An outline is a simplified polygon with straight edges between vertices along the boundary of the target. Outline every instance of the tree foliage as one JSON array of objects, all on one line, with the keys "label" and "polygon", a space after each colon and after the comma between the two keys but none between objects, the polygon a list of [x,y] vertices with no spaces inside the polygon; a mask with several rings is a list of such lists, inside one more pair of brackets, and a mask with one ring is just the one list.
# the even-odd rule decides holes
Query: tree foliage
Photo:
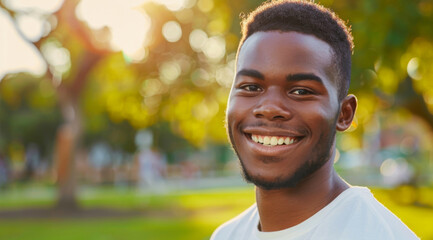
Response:
[{"label": "tree foliage", "polygon": [[[250,11],[263,1],[249,1],[207,0],[185,1],[186,6],[173,11],[157,1],[147,2],[138,8],[151,18],[151,27],[147,35],[147,42],[143,47],[144,59],[135,60],[126,54],[109,48],[109,28],[93,29],[85,22],[78,19],[74,12],[79,1],[66,0],[61,9],[49,17],[57,20],[57,27],[33,44],[42,52],[49,47],[66,50],[70,59],[70,66],[57,66],[46,59],[50,69],[42,78],[19,74],[7,76],[0,84],[1,111],[14,114],[1,114],[2,122],[8,130],[1,133],[3,147],[22,134],[16,133],[16,128],[27,129],[32,136],[47,136],[43,127],[30,127],[43,125],[60,126],[60,120],[54,120],[62,111],[62,99],[76,99],[78,106],[77,110],[83,117],[85,145],[102,140],[111,141],[125,150],[134,151],[130,144],[136,129],[151,128],[156,134],[163,129],[164,135],[173,134],[186,140],[198,148],[210,143],[226,143],[227,139],[224,127],[224,119],[228,93],[233,76],[235,54],[240,36],[239,13]],[[362,0],[324,0],[323,4],[330,7],[352,26],[355,44],[353,62],[351,92],[357,95],[360,103],[356,116],[356,131],[349,133],[359,139],[377,112],[386,110],[397,111],[404,109],[419,117],[433,128],[433,71],[431,67],[433,63],[433,3],[428,0]],[[181,27],[182,37],[176,41],[168,41],[162,32],[165,24],[172,21]],[[132,126],[120,139],[113,136],[120,134],[112,128],[124,129],[125,122]],[[174,144],[163,142],[159,147],[163,149]],[[223,55],[218,57],[218,49],[222,49]],[[48,131],[49,136],[54,139],[53,131]],[[13,17],[16,11],[8,9]],[[25,119],[22,123],[14,118]],[[3,3],[2,8],[9,9]],[[121,144],[122,140],[129,144]]]}]

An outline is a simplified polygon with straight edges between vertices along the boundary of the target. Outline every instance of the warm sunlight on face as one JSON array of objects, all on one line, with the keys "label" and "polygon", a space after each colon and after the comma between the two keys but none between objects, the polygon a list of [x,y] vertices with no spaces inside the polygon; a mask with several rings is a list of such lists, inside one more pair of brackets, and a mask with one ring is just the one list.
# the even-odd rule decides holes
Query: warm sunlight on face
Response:
[{"label": "warm sunlight on face", "polygon": [[84,21],[93,29],[99,29],[106,27],[110,30],[111,38],[107,39],[110,43],[111,48],[116,51],[121,51],[134,61],[140,61],[145,55],[140,53],[142,53],[148,39],[147,37],[151,24],[151,18],[143,11],[138,9],[138,6],[145,2],[141,0],[131,0],[127,1],[117,0],[108,1],[102,0],[82,0],[77,7],[76,12],[78,18]]}]

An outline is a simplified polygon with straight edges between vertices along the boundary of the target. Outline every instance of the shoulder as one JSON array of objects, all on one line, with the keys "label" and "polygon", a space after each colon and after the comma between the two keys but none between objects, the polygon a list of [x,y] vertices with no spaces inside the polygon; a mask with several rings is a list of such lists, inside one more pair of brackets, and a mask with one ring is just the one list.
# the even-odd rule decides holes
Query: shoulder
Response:
[{"label": "shoulder", "polygon": [[226,222],[217,228],[212,235],[211,240],[234,239],[244,239],[242,238],[236,236],[245,236],[245,234],[249,234],[253,233],[252,229],[257,228],[259,219],[258,216],[257,207],[255,203],[253,205],[240,214],[234,218]]},{"label": "shoulder", "polygon": [[419,239],[399,218],[390,211],[375,198],[368,188],[362,187],[353,187],[342,193],[342,198],[339,204],[335,207],[333,212],[328,217],[335,223],[340,223],[328,228],[340,236],[338,239],[344,239],[348,237],[352,239],[384,239],[388,240],[409,239]]}]

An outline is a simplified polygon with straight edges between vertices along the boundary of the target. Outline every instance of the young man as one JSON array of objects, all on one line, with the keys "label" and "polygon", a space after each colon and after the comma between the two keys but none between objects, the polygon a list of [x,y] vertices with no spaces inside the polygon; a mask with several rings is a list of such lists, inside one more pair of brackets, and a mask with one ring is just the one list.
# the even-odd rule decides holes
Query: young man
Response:
[{"label": "young man", "polygon": [[357,104],[355,96],[347,95],[350,79],[351,57],[353,45],[350,31],[341,19],[324,7],[305,1],[279,1],[265,3],[249,15],[242,23],[243,33],[237,56],[236,73],[229,100],[227,112],[227,127],[231,143],[239,158],[245,179],[256,185],[256,203],[237,217],[219,227],[212,236],[211,240],[304,239],[419,239],[400,220],[376,200],[367,188],[351,186],[338,176],[333,167],[336,131],[345,131],[351,124]]}]

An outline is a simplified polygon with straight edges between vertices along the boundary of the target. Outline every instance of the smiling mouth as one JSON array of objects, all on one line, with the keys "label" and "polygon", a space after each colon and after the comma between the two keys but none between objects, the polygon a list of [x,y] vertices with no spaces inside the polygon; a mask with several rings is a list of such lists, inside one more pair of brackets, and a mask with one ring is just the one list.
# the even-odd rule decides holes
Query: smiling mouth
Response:
[{"label": "smiling mouth", "polygon": [[295,137],[275,136],[258,135],[254,134],[248,134],[251,139],[255,142],[263,145],[273,147],[271,146],[285,145],[289,145],[293,144],[297,142],[302,138],[300,137]]}]

